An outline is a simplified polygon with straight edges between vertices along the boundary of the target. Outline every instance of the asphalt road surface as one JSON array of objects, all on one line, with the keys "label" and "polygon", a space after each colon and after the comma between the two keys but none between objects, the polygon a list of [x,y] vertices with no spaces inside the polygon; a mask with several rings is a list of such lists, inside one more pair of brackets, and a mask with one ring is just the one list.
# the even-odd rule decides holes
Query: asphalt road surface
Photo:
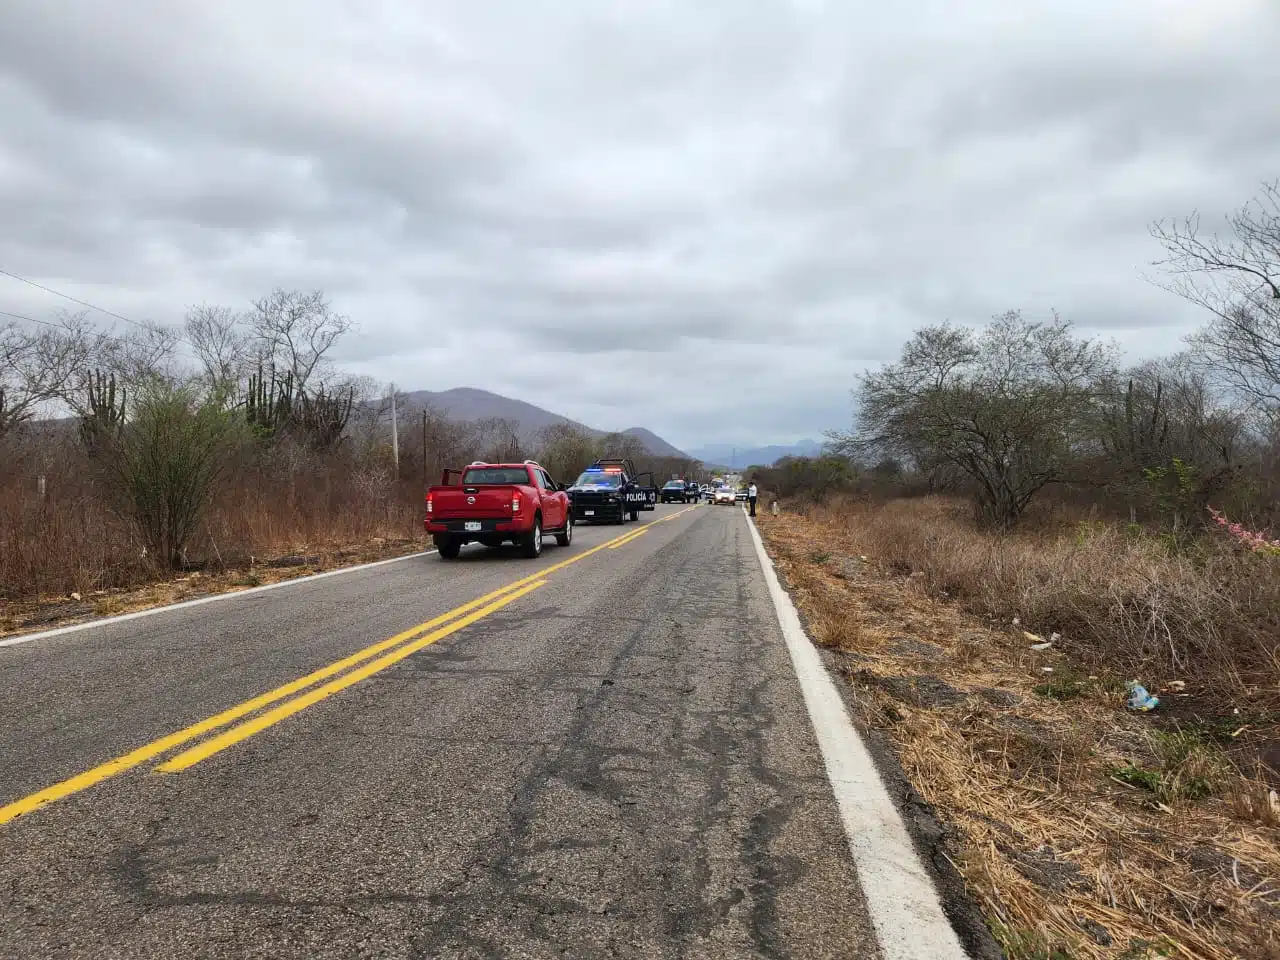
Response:
[{"label": "asphalt road surface", "polygon": [[741,508],[662,506],[633,525],[579,528],[572,547],[549,546],[537,562],[473,545],[454,563],[430,556],[0,649],[0,839],[0,957],[880,957],[829,781]]}]

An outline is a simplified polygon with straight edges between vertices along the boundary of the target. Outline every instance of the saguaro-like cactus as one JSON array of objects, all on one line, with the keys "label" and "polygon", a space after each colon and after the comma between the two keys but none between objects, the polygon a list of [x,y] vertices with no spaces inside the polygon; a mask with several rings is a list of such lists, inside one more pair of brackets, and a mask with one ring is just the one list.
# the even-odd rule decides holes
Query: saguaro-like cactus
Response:
[{"label": "saguaro-like cactus", "polygon": [[245,402],[246,419],[256,434],[266,438],[272,437],[292,419],[294,405],[294,390],[292,374],[287,374],[283,379],[277,378],[273,368],[266,375],[260,365],[255,374],[250,374]]},{"label": "saguaro-like cactus", "polygon": [[80,428],[81,438],[90,456],[95,457],[118,438],[125,421],[127,391],[120,387],[117,397],[117,385],[114,373],[106,374],[99,370],[88,372],[85,379],[86,413],[81,417]]},{"label": "saguaro-like cactus", "polygon": [[294,418],[295,423],[316,449],[329,449],[337,445],[343,435],[353,407],[354,391],[349,389],[330,394],[321,386],[312,395],[305,392],[299,393]]}]

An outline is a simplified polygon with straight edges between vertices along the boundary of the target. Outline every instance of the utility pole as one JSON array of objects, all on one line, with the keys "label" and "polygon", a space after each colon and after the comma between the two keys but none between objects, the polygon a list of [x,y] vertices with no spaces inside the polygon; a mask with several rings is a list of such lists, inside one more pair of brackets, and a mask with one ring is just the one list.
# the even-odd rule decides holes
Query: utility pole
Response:
[{"label": "utility pole", "polygon": [[427,461],[427,424],[428,418],[427,411],[424,406],[422,413],[422,461],[423,483],[424,488],[428,486]]},{"label": "utility pole", "polygon": [[398,435],[398,422],[396,404],[396,389],[394,384],[391,384],[391,391],[392,442],[393,446],[393,456],[395,471],[395,479],[399,480],[399,458]]}]

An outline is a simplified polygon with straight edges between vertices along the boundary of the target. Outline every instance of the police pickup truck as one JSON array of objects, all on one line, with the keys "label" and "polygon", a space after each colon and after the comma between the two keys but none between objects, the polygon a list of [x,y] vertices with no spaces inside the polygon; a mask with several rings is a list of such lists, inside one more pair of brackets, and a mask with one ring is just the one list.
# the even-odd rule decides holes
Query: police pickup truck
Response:
[{"label": "police pickup truck", "polygon": [[[589,466],[568,489],[574,523],[606,522],[625,523],[627,519],[638,520],[638,511],[655,509],[658,494],[650,474],[639,474],[630,459],[601,459]],[[649,476],[651,481],[647,485],[641,482],[641,476]]]},{"label": "police pickup truck", "polygon": [[662,488],[660,492],[661,502],[665,504],[671,502],[686,503],[688,498],[688,491],[685,481],[678,479],[671,479]]}]

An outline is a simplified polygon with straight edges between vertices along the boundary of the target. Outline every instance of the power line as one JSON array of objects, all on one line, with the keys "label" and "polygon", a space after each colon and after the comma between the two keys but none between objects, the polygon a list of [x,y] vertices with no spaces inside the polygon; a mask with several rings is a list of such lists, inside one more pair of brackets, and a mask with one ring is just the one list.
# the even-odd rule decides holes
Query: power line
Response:
[{"label": "power line", "polygon": [[0,268],[0,274],[7,276],[31,286],[112,317],[142,328],[147,329],[147,324],[132,319],[44,285]]},{"label": "power line", "polygon": [[[60,330],[67,330],[65,325],[3,310],[0,310],[0,316],[8,317]],[[100,331],[101,335],[112,341],[146,350],[152,349],[154,345],[145,344],[129,338],[105,331]]]},{"label": "power line", "polygon": [[[182,344],[195,348],[186,338],[178,334],[176,328],[166,327],[162,325],[149,325],[42,284],[4,269],[0,267],[0,274],[41,290],[153,333],[157,326],[173,338],[175,345]],[[0,314],[53,327],[61,325],[1,310]],[[138,347],[147,347],[134,340],[108,333],[107,336],[119,342]],[[195,356],[178,350],[190,360],[199,362]]]},{"label": "power line", "polygon": [[6,311],[0,310],[0,316],[4,316],[25,321],[52,327],[60,327],[60,325],[47,321],[41,320],[31,317]]}]

